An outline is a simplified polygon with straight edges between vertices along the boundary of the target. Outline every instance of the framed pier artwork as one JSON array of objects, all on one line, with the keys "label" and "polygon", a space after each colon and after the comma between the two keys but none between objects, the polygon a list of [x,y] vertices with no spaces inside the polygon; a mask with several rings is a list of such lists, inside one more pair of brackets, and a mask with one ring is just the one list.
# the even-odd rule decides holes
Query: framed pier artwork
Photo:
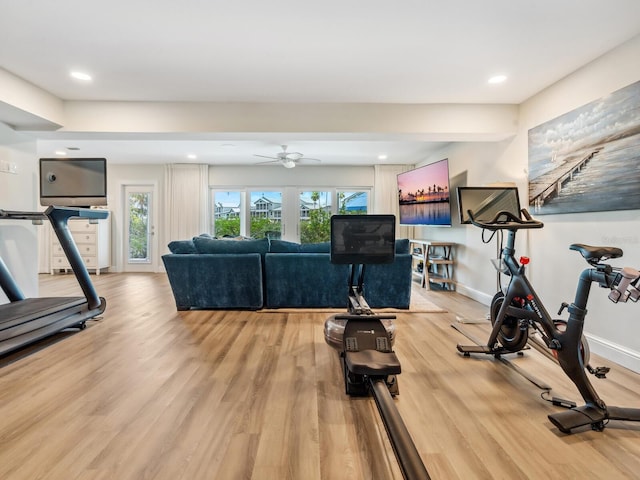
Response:
[{"label": "framed pier artwork", "polygon": [[533,128],[528,133],[529,209],[536,214],[547,214],[640,209],[640,80],[611,94]]}]

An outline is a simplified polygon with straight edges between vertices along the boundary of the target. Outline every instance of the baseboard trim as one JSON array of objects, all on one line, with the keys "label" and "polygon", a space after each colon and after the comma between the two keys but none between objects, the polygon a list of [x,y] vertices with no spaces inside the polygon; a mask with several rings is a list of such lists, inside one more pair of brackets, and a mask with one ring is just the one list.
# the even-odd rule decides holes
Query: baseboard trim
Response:
[{"label": "baseboard trim", "polygon": [[486,306],[490,306],[493,296],[468,287],[459,283],[456,284],[456,289],[460,294],[468,297]]},{"label": "baseboard trim", "polygon": [[590,351],[637,373],[640,373],[640,352],[635,351],[597,336],[595,335],[584,333],[588,340]]}]

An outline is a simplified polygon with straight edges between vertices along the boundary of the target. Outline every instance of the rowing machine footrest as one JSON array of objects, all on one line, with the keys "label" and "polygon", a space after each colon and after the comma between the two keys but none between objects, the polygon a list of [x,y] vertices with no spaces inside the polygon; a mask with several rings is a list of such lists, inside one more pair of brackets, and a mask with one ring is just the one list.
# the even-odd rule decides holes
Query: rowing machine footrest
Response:
[{"label": "rowing machine footrest", "polygon": [[401,373],[401,366],[399,360],[394,352],[382,352],[372,349],[360,351],[345,351],[345,362],[349,371],[357,375],[378,376],[395,375]]}]

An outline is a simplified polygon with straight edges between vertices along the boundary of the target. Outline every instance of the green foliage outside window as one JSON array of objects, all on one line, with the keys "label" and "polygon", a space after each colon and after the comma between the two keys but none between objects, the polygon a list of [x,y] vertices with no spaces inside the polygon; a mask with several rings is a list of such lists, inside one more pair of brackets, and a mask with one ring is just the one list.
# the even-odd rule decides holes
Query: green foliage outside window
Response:
[{"label": "green foliage outside window", "polygon": [[331,215],[329,212],[319,209],[309,211],[309,220],[301,220],[301,233],[300,237],[301,243],[316,243],[330,240],[330,219]]},{"label": "green foliage outside window", "polygon": [[129,259],[148,259],[148,194],[144,193],[134,193],[129,196]]},{"label": "green foliage outside window", "polygon": [[219,237],[228,236],[240,236],[240,217],[233,217],[231,218],[217,218],[215,221],[215,235]]},{"label": "green foliage outside window", "polygon": [[271,235],[275,232],[281,232],[281,222],[270,219],[261,217],[251,217],[251,222],[250,229],[251,237],[257,239],[263,238],[266,236]]},{"label": "green foliage outside window", "polygon": [[[269,219],[260,217],[251,217],[250,231],[251,237],[256,239],[263,238],[269,233],[273,238],[274,232],[281,232],[281,225],[279,221]],[[236,217],[227,219],[223,218],[219,218],[215,220],[215,235],[218,237],[231,236],[235,237],[240,235],[240,218]]]}]

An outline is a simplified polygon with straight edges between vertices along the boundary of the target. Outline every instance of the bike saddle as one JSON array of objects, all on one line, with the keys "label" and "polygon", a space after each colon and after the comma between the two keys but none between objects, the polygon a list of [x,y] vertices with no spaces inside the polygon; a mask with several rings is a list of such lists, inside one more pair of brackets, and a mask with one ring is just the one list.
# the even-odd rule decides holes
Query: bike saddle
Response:
[{"label": "bike saddle", "polygon": [[573,244],[568,247],[572,250],[580,252],[587,262],[591,264],[596,264],[602,261],[614,258],[619,258],[623,256],[623,252],[620,248],[614,247],[591,246],[583,244]]}]

